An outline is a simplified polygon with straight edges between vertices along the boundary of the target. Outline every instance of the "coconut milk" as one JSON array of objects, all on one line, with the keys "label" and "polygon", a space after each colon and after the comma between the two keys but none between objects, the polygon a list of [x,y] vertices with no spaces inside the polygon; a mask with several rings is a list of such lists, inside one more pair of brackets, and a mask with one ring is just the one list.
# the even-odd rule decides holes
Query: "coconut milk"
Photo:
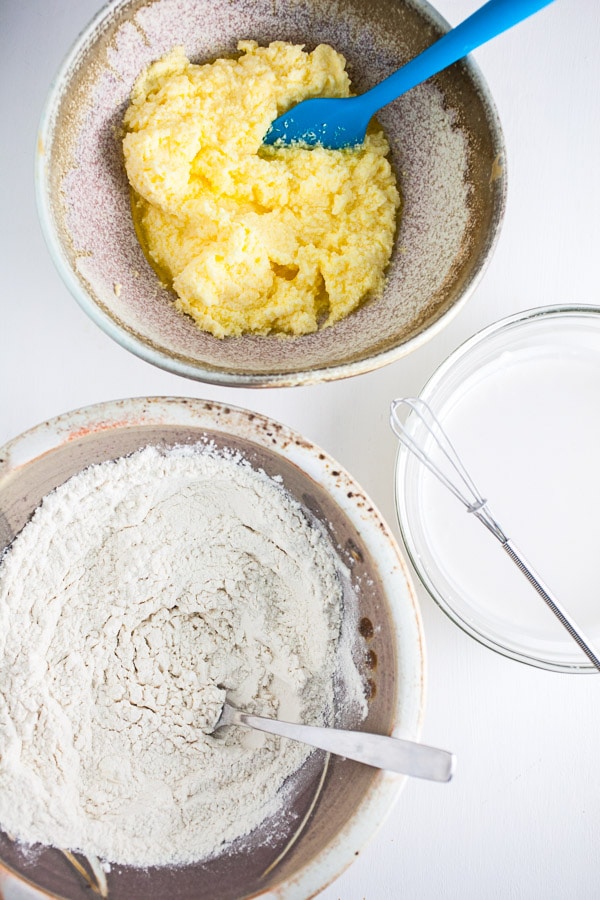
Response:
[{"label": "coconut milk", "polygon": [[[445,429],[496,519],[589,638],[600,642],[600,355],[592,347],[541,348],[504,352],[471,376],[437,413]],[[477,628],[484,622],[517,641],[534,639],[555,648],[561,644],[576,656],[580,653],[557,620],[501,548],[500,544],[430,473],[423,469],[420,494],[424,542],[454,597],[451,604]]]}]

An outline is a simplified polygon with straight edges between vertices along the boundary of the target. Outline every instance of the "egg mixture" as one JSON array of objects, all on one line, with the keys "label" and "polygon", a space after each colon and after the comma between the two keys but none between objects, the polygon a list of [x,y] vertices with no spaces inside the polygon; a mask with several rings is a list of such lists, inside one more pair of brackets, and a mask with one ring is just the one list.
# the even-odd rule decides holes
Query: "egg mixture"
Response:
[{"label": "egg mixture", "polygon": [[136,82],[125,118],[124,157],[133,194],[134,216],[144,250],[163,281],[177,293],[176,307],[193,317],[199,327],[219,338],[249,333],[303,335],[333,324],[382,291],[385,268],[391,255],[400,198],[388,158],[389,146],[381,129],[372,128],[361,147],[343,150],[299,146],[267,147],[262,142],[272,120],[305,98],[350,96],[350,83],[343,56],[326,44],[306,53],[302,47],[276,41],[263,48],[253,41],[240,41],[238,59],[218,59],[211,64],[194,65],[178,47],[142,72]]}]

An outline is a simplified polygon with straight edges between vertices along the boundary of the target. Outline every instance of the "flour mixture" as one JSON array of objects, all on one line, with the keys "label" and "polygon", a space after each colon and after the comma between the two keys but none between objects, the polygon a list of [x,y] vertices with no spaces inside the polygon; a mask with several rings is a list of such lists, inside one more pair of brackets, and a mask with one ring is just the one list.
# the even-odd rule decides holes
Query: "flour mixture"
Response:
[{"label": "flour mixture", "polygon": [[308,522],[298,504],[274,481],[241,460],[206,448],[166,451],[147,448],[129,457],[89,467],[47,496],[0,564],[0,826],[25,843],[42,843],[84,852],[114,862],[141,866],[186,863],[214,854],[280,808],[283,784],[311,753],[306,746],[233,727],[207,734],[218,715],[225,691],[233,703],[249,711],[317,724],[327,721],[333,705],[334,681],[344,655],[343,681],[355,683],[356,703],[365,706],[358,676],[339,647],[343,592],[339,563],[322,531]]}]

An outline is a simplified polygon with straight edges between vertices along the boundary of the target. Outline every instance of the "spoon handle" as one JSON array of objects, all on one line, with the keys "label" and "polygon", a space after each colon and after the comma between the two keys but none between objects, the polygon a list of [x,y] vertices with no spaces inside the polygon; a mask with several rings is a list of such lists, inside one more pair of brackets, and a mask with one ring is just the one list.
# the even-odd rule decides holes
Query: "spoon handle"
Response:
[{"label": "spoon handle", "polygon": [[227,724],[242,725],[305,743],[318,748],[371,766],[433,781],[446,782],[451,779],[455,766],[455,757],[452,753],[414,742],[381,735],[322,727],[294,724],[247,714],[228,706]]},{"label": "spoon handle", "polygon": [[395,73],[361,96],[373,113],[399,96],[465,56],[470,52],[541,9],[553,0],[490,0],[486,4]]}]

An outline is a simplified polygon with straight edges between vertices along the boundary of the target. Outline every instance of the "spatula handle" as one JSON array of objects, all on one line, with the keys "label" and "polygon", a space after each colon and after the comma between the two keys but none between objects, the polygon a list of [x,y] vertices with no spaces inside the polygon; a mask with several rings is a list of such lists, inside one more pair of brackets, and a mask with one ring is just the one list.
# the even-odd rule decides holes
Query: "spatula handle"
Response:
[{"label": "spatula handle", "polygon": [[523,20],[549,4],[553,0],[490,0],[486,4],[395,73],[362,96],[364,100],[370,104],[373,113],[399,96],[465,56],[470,52]]}]

